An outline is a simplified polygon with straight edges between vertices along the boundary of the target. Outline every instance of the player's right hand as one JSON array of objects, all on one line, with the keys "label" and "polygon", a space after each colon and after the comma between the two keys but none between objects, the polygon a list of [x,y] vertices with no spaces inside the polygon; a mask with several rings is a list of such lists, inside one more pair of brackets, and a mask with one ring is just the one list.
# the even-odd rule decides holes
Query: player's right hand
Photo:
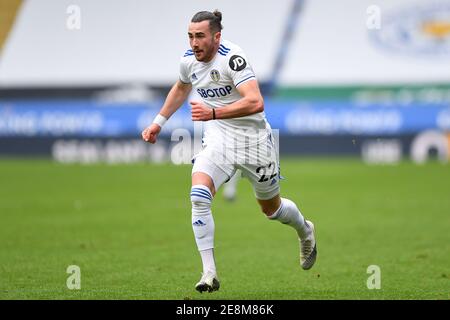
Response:
[{"label": "player's right hand", "polygon": [[156,142],[157,138],[158,135],[161,130],[161,127],[157,124],[154,123],[142,131],[142,137],[144,141],[154,144]]}]

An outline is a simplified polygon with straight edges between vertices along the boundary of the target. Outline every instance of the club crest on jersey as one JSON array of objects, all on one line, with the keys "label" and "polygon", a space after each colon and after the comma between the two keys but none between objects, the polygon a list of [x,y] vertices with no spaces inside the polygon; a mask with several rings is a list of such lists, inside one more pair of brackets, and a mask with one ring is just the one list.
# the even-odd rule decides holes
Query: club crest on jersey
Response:
[{"label": "club crest on jersey", "polygon": [[210,72],[211,79],[215,82],[219,82],[220,78],[220,74],[218,70],[214,69]]}]

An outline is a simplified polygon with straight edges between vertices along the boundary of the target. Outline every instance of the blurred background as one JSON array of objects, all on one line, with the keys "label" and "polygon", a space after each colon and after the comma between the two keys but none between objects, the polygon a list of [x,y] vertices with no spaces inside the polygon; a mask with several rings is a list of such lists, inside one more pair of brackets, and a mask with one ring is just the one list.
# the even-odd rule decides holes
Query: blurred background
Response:
[{"label": "blurred background", "polygon": [[187,105],[174,115],[165,128],[162,142],[153,146],[140,143],[140,133],[151,121],[159,109],[170,87],[178,78],[179,59],[189,46],[186,34],[189,20],[196,11],[220,9],[223,13],[223,37],[241,46],[247,54],[261,84],[265,98],[267,116],[273,128],[279,130],[281,155],[336,156],[360,157],[369,163],[395,163],[403,159],[423,162],[430,158],[448,161],[450,141],[450,2],[446,0],[418,0],[413,3],[407,0],[343,0],[336,3],[324,0],[306,1],[299,0],[281,1],[179,1],[41,0],[0,0],[0,156],[44,157],[67,163],[168,161],[171,147],[170,134],[174,128],[193,128]]},{"label": "blurred background", "polygon": [[[0,299],[217,299],[450,299],[450,171],[448,165],[450,142],[450,0],[226,0],[0,0]],[[202,270],[192,234],[190,200],[190,156],[176,158],[189,165],[173,165],[173,154],[178,155],[179,137],[170,138],[175,129],[183,128],[183,143],[196,132],[187,103],[166,123],[159,142],[153,146],[141,140],[141,132],[157,114],[171,85],[179,78],[179,61],[189,46],[187,32],[190,19],[197,11],[217,9],[223,11],[223,37],[243,47],[256,73],[264,95],[266,116],[279,135],[283,196],[293,200],[317,228],[319,258],[312,271],[304,272],[298,267],[298,240],[294,232],[277,223],[268,222],[257,206],[250,183],[238,183],[235,202],[227,202],[221,194],[215,197],[213,209],[216,228],[216,255],[222,290],[211,295],[198,295],[193,288]],[[70,283],[71,266],[80,267],[83,289],[74,291]],[[369,286],[372,265],[382,270],[380,289]]]}]

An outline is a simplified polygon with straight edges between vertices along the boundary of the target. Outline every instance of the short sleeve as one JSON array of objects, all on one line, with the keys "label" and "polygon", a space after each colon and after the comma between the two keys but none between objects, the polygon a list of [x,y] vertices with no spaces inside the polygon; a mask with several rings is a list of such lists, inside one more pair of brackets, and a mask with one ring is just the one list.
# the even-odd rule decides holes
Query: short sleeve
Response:
[{"label": "short sleeve", "polygon": [[180,76],[179,74],[180,81],[186,84],[187,84],[191,83],[188,72],[187,68],[186,61],[185,59],[181,59],[180,64]]},{"label": "short sleeve", "polygon": [[237,52],[232,54],[228,60],[228,69],[231,78],[236,88],[243,83],[252,79],[256,79],[254,72],[246,56],[241,50]]}]

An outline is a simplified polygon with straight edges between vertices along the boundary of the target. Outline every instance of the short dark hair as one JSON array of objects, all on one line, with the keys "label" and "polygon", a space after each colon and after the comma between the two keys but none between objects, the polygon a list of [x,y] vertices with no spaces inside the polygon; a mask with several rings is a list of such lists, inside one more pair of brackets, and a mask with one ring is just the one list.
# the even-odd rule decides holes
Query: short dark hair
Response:
[{"label": "short dark hair", "polygon": [[201,22],[207,20],[209,21],[209,25],[211,33],[213,33],[220,32],[223,28],[222,23],[221,25],[222,17],[222,13],[217,10],[213,11],[215,12],[203,11],[198,12],[192,17],[191,22]]}]

